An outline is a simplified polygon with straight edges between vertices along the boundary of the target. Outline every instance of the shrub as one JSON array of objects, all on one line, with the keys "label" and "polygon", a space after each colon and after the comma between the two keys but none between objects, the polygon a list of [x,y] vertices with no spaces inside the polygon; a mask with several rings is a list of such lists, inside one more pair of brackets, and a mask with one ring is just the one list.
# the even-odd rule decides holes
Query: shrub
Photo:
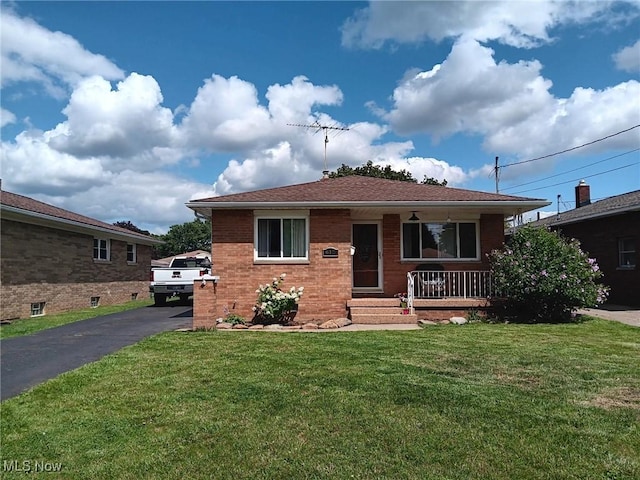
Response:
[{"label": "shrub", "polygon": [[603,276],[594,258],[590,258],[581,250],[578,240],[567,240],[557,233],[541,228],[526,226],[517,231],[502,250],[493,250],[489,256],[495,289],[503,300],[497,304],[496,314],[503,320],[530,322],[567,321],[572,318],[572,313],[578,308],[595,306],[604,302],[608,292],[608,288],[596,282]]},{"label": "shrub", "polygon": [[244,317],[234,313],[228,313],[224,319],[225,323],[229,323],[232,325],[240,324],[244,325],[245,321]]},{"label": "shrub", "polygon": [[303,294],[304,287],[292,287],[287,291],[282,290],[281,286],[287,274],[283,273],[279,278],[274,277],[271,283],[266,285],[260,285],[256,292],[258,295],[256,304],[253,308],[257,318],[261,318],[268,322],[278,321],[287,313],[297,310],[297,306],[300,299]]}]

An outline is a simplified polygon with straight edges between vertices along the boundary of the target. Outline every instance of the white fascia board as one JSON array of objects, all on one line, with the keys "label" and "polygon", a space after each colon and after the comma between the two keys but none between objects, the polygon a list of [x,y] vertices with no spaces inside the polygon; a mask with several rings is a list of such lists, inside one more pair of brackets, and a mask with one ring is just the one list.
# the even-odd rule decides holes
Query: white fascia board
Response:
[{"label": "white fascia board", "polygon": [[518,208],[522,213],[551,205],[549,201],[455,201],[451,202],[439,201],[379,201],[357,202],[327,201],[319,202],[201,202],[190,202],[185,205],[192,209],[211,209],[215,210],[238,209],[260,210],[264,209],[339,208],[396,208],[400,209],[439,208],[482,208],[503,209],[510,212]]},{"label": "white fascia board", "polygon": [[162,244],[163,241],[148,237],[141,237],[134,234],[129,235],[123,232],[115,231],[105,227],[101,227],[71,220],[22,209],[5,205],[1,206],[3,219],[18,221],[37,225],[80,233],[93,235],[94,236],[99,233],[104,234],[110,238],[139,244],[150,245]]}]

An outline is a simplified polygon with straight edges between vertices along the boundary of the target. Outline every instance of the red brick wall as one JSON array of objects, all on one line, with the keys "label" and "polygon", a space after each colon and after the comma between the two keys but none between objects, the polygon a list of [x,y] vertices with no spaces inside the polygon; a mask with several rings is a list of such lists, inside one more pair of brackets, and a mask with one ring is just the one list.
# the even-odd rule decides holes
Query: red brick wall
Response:
[{"label": "red brick wall", "polygon": [[634,269],[619,269],[618,264],[618,240],[623,237],[635,237],[636,253],[636,265],[638,265],[638,248],[640,248],[640,212],[630,212],[624,214],[572,224],[560,226],[558,229],[564,237],[580,239],[582,250],[588,253],[591,258],[595,258],[604,275],[602,282],[611,288],[608,303],[635,306],[640,306],[640,267],[638,266]]},{"label": "red brick wall", "polygon": [[2,219],[1,229],[2,241],[2,254],[0,260],[1,282],[1,319],[30,317],[31,303],[46,302],[45,313],[50,314],[90,307],[92,296],[100,297],[100,305],[124,303],[132,299],[132,293],[142,298],[148,295],[149,273],[151,258],[151,247],[137,244],[137,263],[133,265],[126,264],[126,242],[111,240],[111,261],[103,263],[93,261],[93,236]]},{"label": "red brick wall", "polygon": [[[349,210],[312,210],[310,214],[310,244],[309,261],[305,264],[264,264],[254,263],[254,221],[253,212],[249,210],[214,211],[212,217],[212,250],[213,274],[220,277],[216,290],[216,317],[224,317],[225,308],[248,319],[253,317],[252,308],[256,301],[256,290],[260,284],[266,284],[283,273],[287,274],[283,288],[304,286],[304,291],[296,321],[323,320],[346,316],[346,301],[351,298],[351,220]],[[335,247],[339,253],[338,258],[322,258],[322,250],[328,247]]]},{"label": "red brick wall", "polygon": [[[249,320],[253,317],[252,309],[256,300],[256,290],[260,284],[266,284],[282,273],[287,273],[284,288],[305,286],[296,321],[324,320],[346,316],[346,303],[352,296],[351,220],[349,210],[340,210],[312,210],[310,216],[310,258],[307,264],[264,264],[254,263],[254,218],[252,210],[214,211],[212,218],[212,248],[213,274],[221,277],[214,294],[213,289],[205,288],[194,297],[194,326],[212,325],[216,318],[224,317],[225,309],[242,316]],[[383,244],[384,296],[389,297],[406,290],[406,273],[414,268],[418,262],[400,262],[400,215],[383,215]],[[503,240],[503,217],[499,215],[482,215],[480,222],[481,260],[476,262],[454,263],[445,264],[450,270],[485,270],[490,268],[485,254],[492,249],[501,247]],[[339,252],[338,258],[322,258],[322,250],[328,247],[336,247]],[[197,305],[201,298],[203,305]]]}]

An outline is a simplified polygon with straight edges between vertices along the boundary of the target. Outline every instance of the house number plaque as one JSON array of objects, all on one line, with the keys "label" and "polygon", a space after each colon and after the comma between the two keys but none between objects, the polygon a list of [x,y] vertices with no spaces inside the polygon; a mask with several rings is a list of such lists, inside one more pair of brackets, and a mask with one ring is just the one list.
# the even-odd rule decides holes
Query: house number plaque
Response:
[{"label": "house number plaque", "polygon": [[323,249],[322,254],[323,258],[337,258],[338,256],[338,251],[337,249],[332,247],[327,247],[329,248]]}]

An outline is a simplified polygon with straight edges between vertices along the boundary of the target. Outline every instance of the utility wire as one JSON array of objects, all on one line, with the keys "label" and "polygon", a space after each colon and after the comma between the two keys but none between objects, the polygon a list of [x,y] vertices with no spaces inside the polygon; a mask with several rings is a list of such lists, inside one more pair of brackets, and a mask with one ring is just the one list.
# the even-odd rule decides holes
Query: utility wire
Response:
[{"label": "utility wire", "polygon": [[559,155],[560,154],[565,153],[594,144],[599,142],[616,136],[634,129],[640,127],[640,124],[638,124],[626,129],[604,137],[594,140],[590,142],[557,152],[550,154],[526,160],[511,163],[499,166],[500,168],[527,163]]},{"label": "utility wire", "polygon": [[636,152],[640,150],[640,147],[635,149],[613,156],[591,163],[584,166],[580,167],[570,170],[536,180],[508,187],[502,189],[503,193],[505,191],[539,182],[577,171],[610,160],[632,153]]},{"label": "utility wire", "polygon": [[512,195],[520,194],[522,193],[540,190],[569,183],[573,183],[582,179],[590,178],[598,176],[615,171],[630,167],[638,164],[638,162],[633,162],[633,163],[622,166],[602,172],[597,173],[592,175],[586,176],[576,179],[574,179],[546,186],[517,192],[513,192]]}]

